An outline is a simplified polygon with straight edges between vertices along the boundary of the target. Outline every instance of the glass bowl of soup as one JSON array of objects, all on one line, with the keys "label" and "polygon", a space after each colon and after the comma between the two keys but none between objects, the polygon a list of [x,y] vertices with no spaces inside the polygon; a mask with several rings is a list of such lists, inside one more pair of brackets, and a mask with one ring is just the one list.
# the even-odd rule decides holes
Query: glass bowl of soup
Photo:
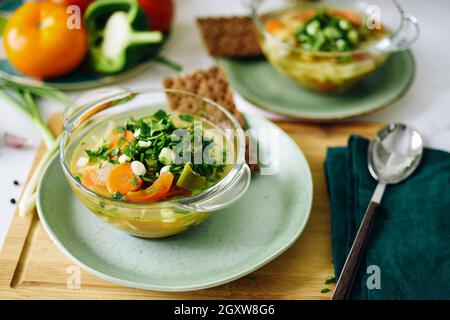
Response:
[{"label": "glass bowl of soup", "polygon": [[245,135],[236,118],[221,106],[210,100],[189,92],[171,89],[132,91],[119,88],[98,90],[94,99],[68,109],[64,116],[65,131],[60,148],[60,161],[66,177],[75,194],[90,211],[111,225],[134,236],[149,238],[162,238],[180,233],[202,222],[214,211],[227,207],[243,196],[249,185],[251,177],[249,168],[245,161]]},{"label": "glass bowl of soup", "polygon": [[345,92],[365,77],[379,68],[389,57],[391,53],[409,48],[418,39],[419,29],[416,18],[402,10],[395,0],[374,0],[370,2],[355,0],[296,1],[287,6],[286,2],[254,0],[249,2],[252,17],[257,29],[260,46],[268,61],[282,73],[304,87],[324,92]]}]

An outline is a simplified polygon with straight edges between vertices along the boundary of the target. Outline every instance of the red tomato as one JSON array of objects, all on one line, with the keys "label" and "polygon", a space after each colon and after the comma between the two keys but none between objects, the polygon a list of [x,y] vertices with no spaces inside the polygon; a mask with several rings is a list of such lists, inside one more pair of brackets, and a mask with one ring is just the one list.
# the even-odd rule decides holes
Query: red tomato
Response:
[{"label": "red tomato", "polygon": [[150,29],[165,32],[169,31],[174,14],[174,4],[173,0],[137,0],[141,8],[146,15],[149,21]]}]

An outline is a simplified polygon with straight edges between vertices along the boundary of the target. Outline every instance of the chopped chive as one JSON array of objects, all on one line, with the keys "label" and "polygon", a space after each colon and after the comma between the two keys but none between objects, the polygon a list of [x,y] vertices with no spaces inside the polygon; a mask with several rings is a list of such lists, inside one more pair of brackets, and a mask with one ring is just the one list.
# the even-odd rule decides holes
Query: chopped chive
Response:
[{"label": "chopped chive", "polygon": [[192,115],[186,114],[180,114],[179,117],[181,120],[189,122],[193,122],[194,121],[194,117]]},{"label": "chopped chive", "polygon": [[335,276],[329,275],[328,275],[325,280],[325,284],[331,284],[336,282],[336,280]]},{"label": "chopped chive", "polygon": [[122,195],[118,192],[115,192],[112,198],[116,200],[124,201],[124,199]]},{"label": "chopped chive", "polygon": [[133,177],[134,178],[129,179],[130,183],[131,182],[133,187],[136,187],[139,183],[137,179]]}]

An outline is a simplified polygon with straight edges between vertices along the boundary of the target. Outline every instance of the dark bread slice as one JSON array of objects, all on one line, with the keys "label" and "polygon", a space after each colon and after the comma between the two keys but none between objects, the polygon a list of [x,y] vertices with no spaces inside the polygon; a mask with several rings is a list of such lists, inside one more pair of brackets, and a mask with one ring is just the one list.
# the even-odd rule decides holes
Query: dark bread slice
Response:
[{"label": "dark bread slice", "polygon": [[[243,129],[246,130],[247,126],[244,118],[235,105],[232,92],[230,88],[224,70],[218,67],[213,67],[207,70],[200,70],[190,74],[176,77],[168,77],[163,80],[163,86],[167,89],[178,89],[192,92],[200,96],[208,98],[222,106],[233,115],[238,121]],[[230,121],[221,113],[217,113],[215,108],[210,105],[206,105],[199,103],[198,98],[174,93],[168,93],[167,96],[169,103],[171,109],[178,112],[184,112],[193,114],[197,113],[201,110],[204,117],[214,123],[220,126],[221,121]],[[249,139],[246,137],[246,159],[248,164],[249,160],[249,152],[254,152],[255,148],[249,145]],[[259,164],[249,164],[251,171],[259,171]]]},{"label": "dark bread slice", "polygon": [[233,17],[214,17],[198,18],[197,22],[205,44],[210,55],[216,57],[230,57],[241,58],[262,56],[262,53],[258,41],[258,36],[256,28],[251,18],[247,16],[237,16]]}]

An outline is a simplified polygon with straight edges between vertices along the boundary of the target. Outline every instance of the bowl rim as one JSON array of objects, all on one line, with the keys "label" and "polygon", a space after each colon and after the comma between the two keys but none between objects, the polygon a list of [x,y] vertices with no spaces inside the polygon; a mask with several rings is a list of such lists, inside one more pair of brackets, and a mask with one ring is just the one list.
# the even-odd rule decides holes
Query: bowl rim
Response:
[{"label": "bowl rim", "polygon": [[[227,188],[239,174],[243,167],[247,166],[245,159],[245,150],[246,144],[244,131],[240,124],[233,114],[216,102],[208,98],[186,90],[158,88],[154,89],[145,89],[131,90],[122,88],[126,91],[113,94],[112,96],[103,97],[99,100],[90,101],[78,107],[90,110],[106,102],[112,102],[116,98],[123,96],[124,92],[128,95],[133,95],[132,99],[138,95],[147,94],[170,93],[185,94],[199,98],[209,104],[214,106],[223,112],[233,124],[237,141],[238,139],[236,162],[226,176],[209,188],[204,190],[198,194],[173,200],[170,199],[157,202],[127,202],[102,195],[86,187],[77,179],[73,175],[69,168],[64,155],[66,144],[69,138],[70,132],[65,128],[59,148],[59,161],[66,177],[76,186],[85,193],[104,201],[111,203],[120,207],[128,207],[136,209],[149,209],[153,207],[161,207],[161,204],[169,205],[173,205],[192,212],[194,208],[189,204],[194,204],[199,201],[204,201]],[[113,107],[119,104],[112,104]],[[77,116],[81,117],[84,113]]]},{"label": "bowl rim", "polygon": [[[382,53],[390,53],[377,49],[373,44],[378,43],[386,39],[387,35],[386,35],[374,42],[370,46],[342,52],[340,51],[319,51],[305,50],[284,41],[275,36],[266,30],[261,19],[263,16],[274,12],[297,8],[302,8],[306,9],[311,8],[317,8],[321,6],[321,3],[312,3],[306,2],[282,6],[277,10],[272,10],[261,15],[258,11],[259,7],[265,0],[250,0],[250,15],[259,33],[270,42],[274,42],[290,51],[323,57],[333,58],[334,57],[345,57],[351,55],[376,51],[380,51]],[[402,17],[402,18],[398,27],[390,33],[395,34],[402,29],[405,22],[403,16],[405,13],[399,3],[395,0],[390,0]],[[322,5],[323,8],[331,8],[331,6]]]}]

